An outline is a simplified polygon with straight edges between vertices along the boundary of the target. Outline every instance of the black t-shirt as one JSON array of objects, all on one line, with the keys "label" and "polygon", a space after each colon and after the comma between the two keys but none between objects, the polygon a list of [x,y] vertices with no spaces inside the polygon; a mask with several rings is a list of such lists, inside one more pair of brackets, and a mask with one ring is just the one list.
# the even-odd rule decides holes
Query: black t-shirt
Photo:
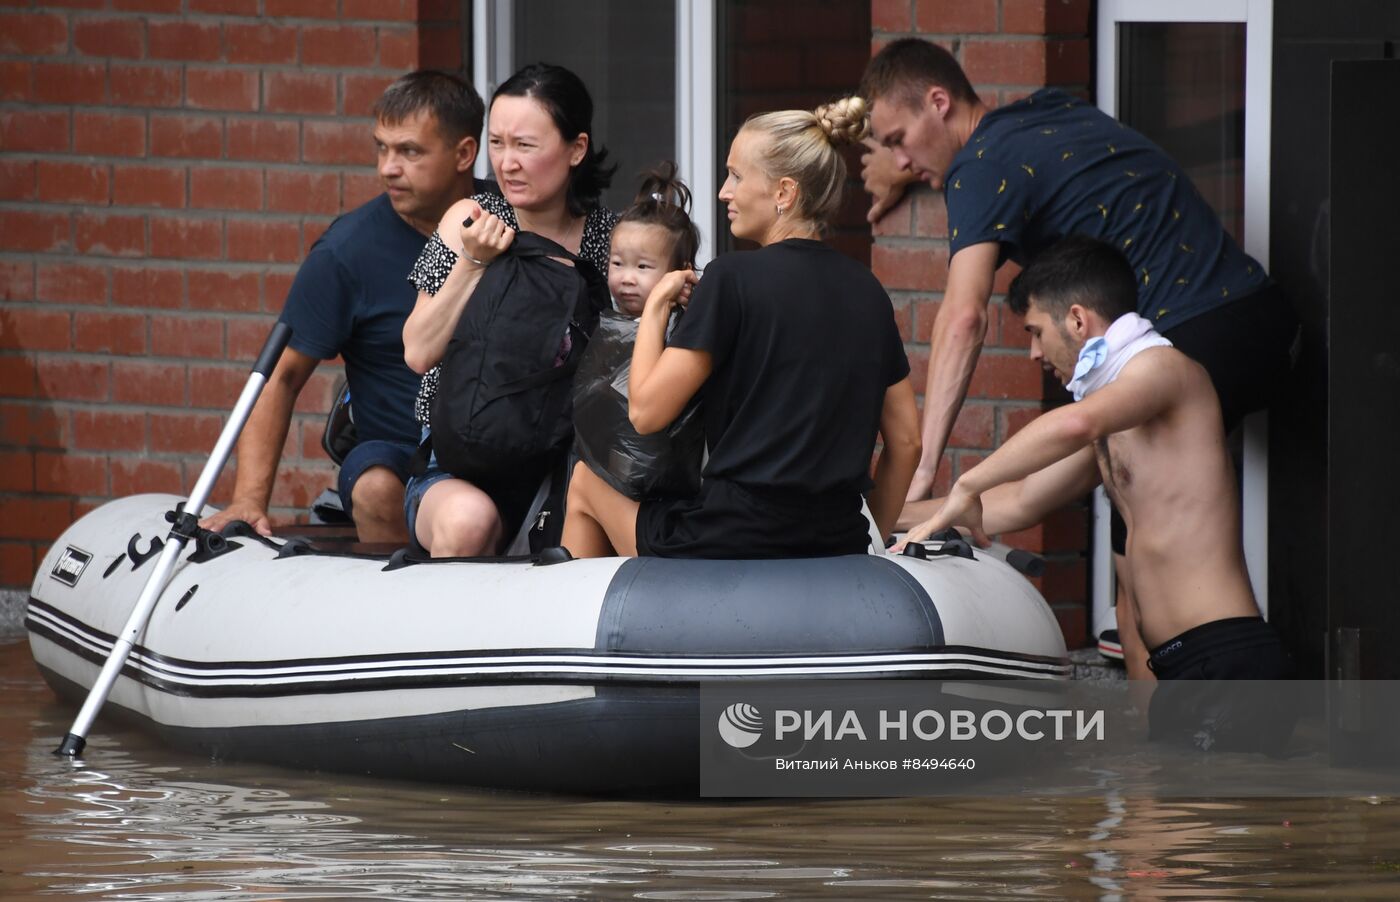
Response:
[{"label": "black t-shirt", "polygon": [[808,494],[867,490],[871,485],[869,471],[886,389],[909,374],[909,366],[887,293],[867,268],[816,240],[789,239],[755,251],[726,254],[707,266],[685,314],[671,338],[670,345],[711,353],[714,367],[702,390],[709,457],[704,476],[727,480],[750,488],[788,490]]}]

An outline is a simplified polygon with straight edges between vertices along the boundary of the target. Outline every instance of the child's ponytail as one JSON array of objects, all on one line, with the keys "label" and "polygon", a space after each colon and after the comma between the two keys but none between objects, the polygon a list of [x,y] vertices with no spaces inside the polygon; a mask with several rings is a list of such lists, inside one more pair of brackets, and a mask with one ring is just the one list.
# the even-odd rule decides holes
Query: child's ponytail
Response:
[{"label": "child's ponytail", "polygon": [[669,269],[693,268],[700,243],[700,234],[690,218],[691,192],[678,177],[678,168],[674,162],[667,161],[644,174],[640,189],[634,201],[619,217],[619,223],[633,223],[658,226],[670,233],[674,240]]}]

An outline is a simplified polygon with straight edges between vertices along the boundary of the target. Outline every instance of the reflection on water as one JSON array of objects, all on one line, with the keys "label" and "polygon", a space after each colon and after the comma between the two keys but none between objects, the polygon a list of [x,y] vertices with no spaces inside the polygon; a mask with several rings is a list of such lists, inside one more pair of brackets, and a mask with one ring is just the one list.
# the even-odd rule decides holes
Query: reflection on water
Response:
[{"label": "reflection on water", "polygon": [[0,649],[0,899],[66,896],[130,900],[413,899],[644,899],[648,900],[1045,898],[1049,899],[1298,898],[1391,899],[1400,883],[1400,801],[1389,798],[1342,798],[1158,801],[1107,792],[1099,799],[935,799],[740,803],[624,801],[497,794],[213,763],[166,751],[143,735],[100,724],[81,768],[50,754],[75,712],[54,702],[20,643]]}]

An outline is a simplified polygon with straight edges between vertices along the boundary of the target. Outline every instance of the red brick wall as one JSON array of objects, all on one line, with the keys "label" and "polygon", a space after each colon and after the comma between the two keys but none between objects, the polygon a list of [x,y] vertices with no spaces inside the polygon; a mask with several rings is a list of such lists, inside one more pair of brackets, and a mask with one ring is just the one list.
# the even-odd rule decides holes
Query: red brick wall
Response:
[{"label": "red brick wall", "polygon": [[[196,477],[306,250],[338,212],[356,206],[378,192],[367,109],[390,79],[419,66],[456,67],[462,60],[457,0],[74,0],[30,3],[3,0],[0,23],[0,586],[26,586],[41,552],[73,519],[105,499],[135,492],[188,490]],[[336,370],[324,366],[302,397],[273,500],[284,516],[303,508],[334,477],[318,439]]]},{"label": "red brick wall", "polygon": [[[959,58],[982,99],[993,106],[1013,101],[1045,85],[1056,85],[1087,94],[1090,86],[1090,0],[872,0],[873,45],[876,50],[892,39],[911,35],[928,38],[950,49]],[[987,339],[963,410],[955,426],[939,476],[936,493],[945,493],[952,479],[976,463],[1039,412],[1047,401],[1065,397],[1058,386],[1045,386],[1039,366],[1028,360],[1025,333],[998,293],[991,304]],[[927,371],[930,331],[946,281],[948,257],[946,214],[942,194],[920,187],[876,225],[872,260],[875,273],[891,293],[909,351],[916,384],[922,390]],[[1003,538],[1011,544],[1046,554],[1049,566],[1037,583],[1053,607],[1071,648],[1083,644],[1087,636],[1087,509],[1064,510],[1040,527]],[[1018,268],[1009,263],[999,271],[995,291],[1003,293]]]}]

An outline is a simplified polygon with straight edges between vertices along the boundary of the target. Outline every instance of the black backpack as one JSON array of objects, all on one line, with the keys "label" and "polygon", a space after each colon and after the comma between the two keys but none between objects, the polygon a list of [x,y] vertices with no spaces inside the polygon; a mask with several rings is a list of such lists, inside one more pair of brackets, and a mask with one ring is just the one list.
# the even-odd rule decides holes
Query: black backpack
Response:
[{"label": "black backpack", "polygon": [[[519,231],[510,248],[486,268],[460,318],[441,362],[437,390],[430,407],[431,446],[440,467],[456,476],[475,481],[489,481],[547,467],[553,457],[564,452],[572,439],[572,378],[608,298],[607,282],[592,264],[572,254],[554,242],[533,233]],[[567,333],[572,345],[561,363],[558,356]]]}]

